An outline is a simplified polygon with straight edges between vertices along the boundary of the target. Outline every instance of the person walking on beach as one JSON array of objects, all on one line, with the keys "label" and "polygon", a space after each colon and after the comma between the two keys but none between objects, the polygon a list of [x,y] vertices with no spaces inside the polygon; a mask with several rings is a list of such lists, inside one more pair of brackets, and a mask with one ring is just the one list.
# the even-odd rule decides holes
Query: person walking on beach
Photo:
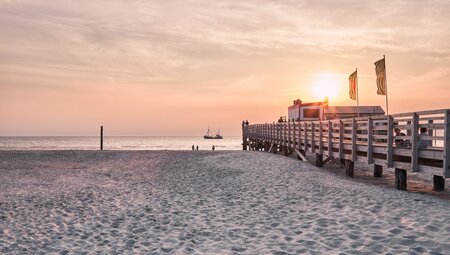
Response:
[{"label": "person walking on beach", "polygon": [[215,150],[215,146],[213,144],[212,146],[212,150],[214,151]]},{"label": "person walking on beach", "polygon": [[192,145],[192,151],[194,151],[195,147],[194,149],[194,145]]},{"label": "person walking on beach", "polygon": [[199,150],[199,146],[197,144],[196,148],[197,152]]}]

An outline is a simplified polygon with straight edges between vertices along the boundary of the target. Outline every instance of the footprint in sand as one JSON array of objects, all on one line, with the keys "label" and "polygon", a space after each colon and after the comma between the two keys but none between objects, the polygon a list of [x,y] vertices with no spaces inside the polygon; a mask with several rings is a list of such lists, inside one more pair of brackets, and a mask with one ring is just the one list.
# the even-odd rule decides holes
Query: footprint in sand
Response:
[{"label": "footprint in sand", "polygon": [[402,230],[398,228],[395,228],[389,231],[389,232],[393,234],[398,234],[402,232]]},{"label": "footprint in sand", "polygon": [[440,230],[437,226],[431,225],[427,225],[425,228],[425,230],[433,232],[438,232]]}]

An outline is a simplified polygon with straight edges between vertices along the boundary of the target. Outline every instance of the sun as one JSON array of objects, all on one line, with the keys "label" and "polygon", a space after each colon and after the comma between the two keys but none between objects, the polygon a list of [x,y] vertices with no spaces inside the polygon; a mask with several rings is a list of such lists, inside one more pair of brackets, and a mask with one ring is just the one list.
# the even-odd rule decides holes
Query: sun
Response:
[{"label": "sun", "polygon": [[322,99],[327,96],[331,99],[331,98],[335,98],[338,96],[339,92],[340,84],[339,79],[339,75],[334,73],[318,73],[314,79],[311,84],[311,91],[314,97],[318,99]]}]

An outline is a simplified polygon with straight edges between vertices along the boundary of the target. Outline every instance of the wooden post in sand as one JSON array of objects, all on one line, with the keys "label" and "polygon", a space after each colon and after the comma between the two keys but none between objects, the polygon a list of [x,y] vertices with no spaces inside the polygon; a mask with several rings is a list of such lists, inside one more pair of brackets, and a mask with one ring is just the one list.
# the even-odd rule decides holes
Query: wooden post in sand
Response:
[{"label": "wooden post in sand", "polygon": [[407,190],[407,171],[403,169],[395,168],[395,185],[396,189],[403,190]]},{"label": "wooden post in sand", "polygon": [[378,178],[382,177],[383,173],[383,169],[382,165],[379,165],[375,164],[374,167],[373,176]]},{"label": "wooden post in sand", "polygon": [[323,167],[324,163],[323,165],[323,154],[316,153],[316,159],[315,163],[317,167]]},{"label": "wooden post in sand", "polygon": [[345,175],[349,177],[353,177],[354,175],[354,161],[353,161],[346,159],[345,160]]},{"label": "wooden post in sand", "polygon": [[433,175],[433,190],[438,191],[444,191],[445,189],[445,179],[441,176]]},{"label": "wooden post in sand", "polygon": [[100,131],[100,150],[103,150],[103,126],[101,126]]}]

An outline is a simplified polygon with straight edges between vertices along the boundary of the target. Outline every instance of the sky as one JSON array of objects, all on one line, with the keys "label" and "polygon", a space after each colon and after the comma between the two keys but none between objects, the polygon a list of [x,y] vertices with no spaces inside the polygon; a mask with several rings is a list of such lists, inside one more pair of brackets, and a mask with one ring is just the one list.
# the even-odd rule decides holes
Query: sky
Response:
[{"label": "sky", "polygon": [[272,122],[287,114],[287,107],[297,98],[307,102],[321,101],[329,95],[330,105],[356,105],[348,96],[348,76],[358,67],[359,98],[360,105],[381,105],[385,110],[385,97],[377,94],[374,62],[386,56],[389,113],[395,113],[450,108],[450,0],[395,0],[383,1],[364,0],[354,1],[344,0],[322,1],[286,0],[282,1],[254,0],[241,1],[177,0],[156,1],[148,0],[0,0],[0,136],[98,135],[100,125],[104,126],[106,135],[203,135],[209,126],[213,131],[219,128],[224,136],[241,135],[241,120],[248,119],[250,123]]}]

